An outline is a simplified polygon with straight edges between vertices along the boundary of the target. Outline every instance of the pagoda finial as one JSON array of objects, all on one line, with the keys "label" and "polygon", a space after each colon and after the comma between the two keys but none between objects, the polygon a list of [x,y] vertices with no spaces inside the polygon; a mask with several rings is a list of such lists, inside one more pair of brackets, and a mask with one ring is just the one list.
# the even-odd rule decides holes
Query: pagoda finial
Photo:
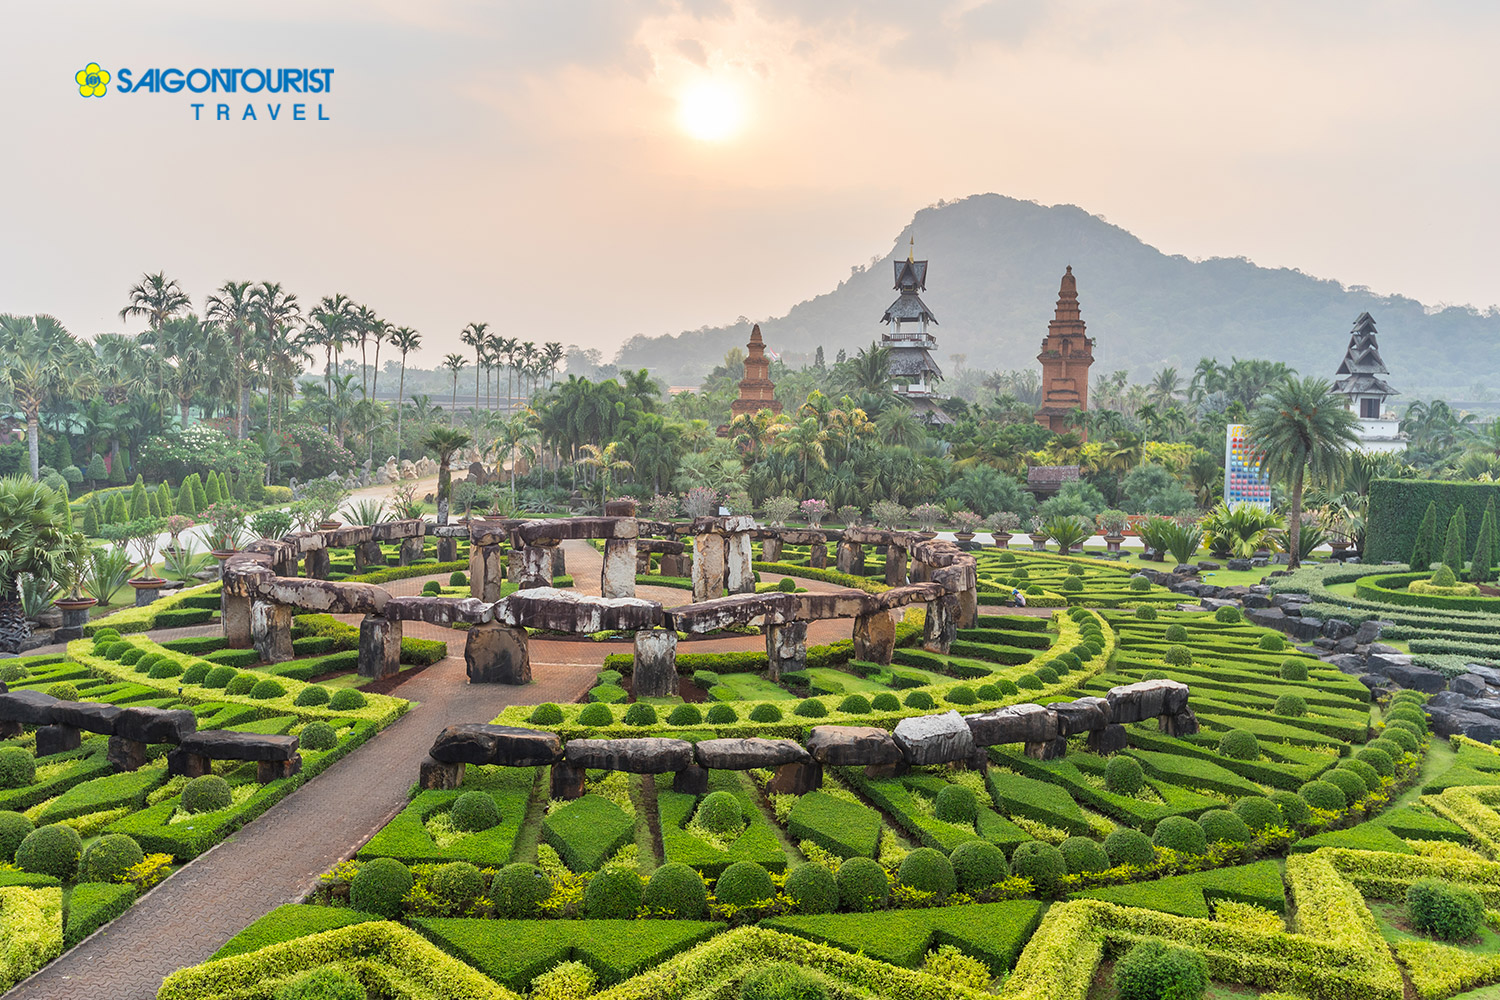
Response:
[{"label": "pagoda finial", "polygon": [[762,343],[762,336],[758,324],[754,324],[752,329],[751,340],[751,344]]},{"label": "pagoda finial", "polygon": [[914,261],[914,234],[910,239],[908,259],[909,262]]}]

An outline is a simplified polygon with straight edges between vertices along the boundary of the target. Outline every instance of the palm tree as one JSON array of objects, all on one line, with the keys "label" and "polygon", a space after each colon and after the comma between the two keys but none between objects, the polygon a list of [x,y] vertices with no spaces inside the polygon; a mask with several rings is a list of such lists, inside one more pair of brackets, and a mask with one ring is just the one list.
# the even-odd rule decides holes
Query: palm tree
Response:
[{"label": "palm tree", "polygon": [[439,458],[438,503],[437,519],[439,524],[447,524],[448,520],[451,485],[450,463],[453,455],[470,445],[471,439],[467,433],[451,427],[433,427],[421,443],[421,447],[436,452]]},{"label": "palm tree", "polygon": [[245,339],[255,318],[256,306],[254,287],[251,282],[227,281],[206,300],[205,318],[218,324],[229,336],[233,351],[235,396],[235,439],[243,439],[246,435],[246,412],[248,403],[245,390]]},{"label": "palm tree", "polygon": [[799,422],[783,430],[776,438],[779,451],[794,458],[802,473],[798,485],[798,495],[802,497],[807,487],[807,481],[814,465],[820,469],[828,469],[824,446],[828,435],[815,417],[805,417]]},{"label": "palm tree", "polygon": [[624,471],[632,468],[632,464],[627,460],[616,458],[616,454],[620,446],[620,442],[612,441],[602,447],[587,443],[582,448],[584,456],[579,463],[597,470],[600,497],[606,500],[610,498],[613,474],[616,471]]},{"label": "palm tree", "polygon": [[373,309],[364,305],[354,306],[351,328],[352,339],[357,342],[361,352],[361,389],[365,396],[369,396],[367,343],[372,329],[378,318]]},{"label": "palm tree", "polygon": [[1150,400],[1159,407],[1167,407],[1175,403],[1180,386],[1181,380],[1177,371],[1174,367],[1165,367],[1156,374],[1149,386],[1148,393]]},{"label": "palm tree", "polygon": [[1273,386],[1251,415],[1250,444],[1267,475],[1291,482],[1291,508],[1286,521],[1290,569],[1300,566],[1299,540],[1305,479],[1309,471],[1315,479],[1332,482],[1341,476],[1350,449],[1359,443],[1355,431],[1358,422],[1341,396],[1334,394],[1328,381],[1321,379],[1288,377]]},{"label": "palm tree", "polygon": [[558,366],[566,356],[566,352],[561,342],[546,342],[542,354],[542,358],[545,364],[549,385],[555,384],[555,373]]},{"label": "palm tree", "polygon": [[315,345],[325,347],[325,388],[328,388],[337,366],[337,354],[346,343],[356,320],[354,303],[346,296],[339,292],[336,296],[322,298],[312,312],[308,332],[309,338]]},{"label": "palm tree", "polygon": [[256,326],[264,348],[267,419],[269,427],[272,410],[272,397],[278,375],[289,380],[301,371],[297,358],[308,356],[291,331],[302,320],[300,306],[294,293],[285,292],[279,283],[264,281],[252,290]]},{"label": "palm tree", "polygon": [[460,338],[463,343],[474,348],[476,361],[474,414],[476,419],[476,428],[479,411],[479,379],[484,366],[483,353],[486,342],[486,331],[489,324],[478,322],[470,322],[462,331]]},{"label": "palm tree", "polygon": [[156,329],[167,319],[191,307],[191,300],[175,279],[166,279],[163,271],[156,274],[145,274],[137,284],[131,287],[128,293],[129,303],[119,311],[119,319],[126,320],[138,316],[146,319],[148,329]]},{"label": "palm tree", "polygon": [[512,378],[515,373],[515,367],[516,354],[519,344],[518,338],[509,338],[501,336],[498,340],[496,350],[498,357],[504,359],[507,373],[507,386],[505,406],[507,411],[510,411],[512,404]]},{"label": "palm tree", "polygon": [[529,461],[535,460],[535,450],[533,446],[536,436],[533,420],[535,414],[529,409],[501,420],[497,426],[497,435],[488,449],[494,455],[499,466],[503,466],[507,459],[511,461],[510,480],[512,504],[515,500],[515,466],[519,458],[525,458]]},{"label": "palm tree", "polygon": [[858,393],[867,393],[877,396],[889,395],[892,375],[890,369],[891,351],[872,342],[868,348],[861,348],[856,356],[845,361],[835,373],[835,380],[841,388]]},{"label": "palm tree", "polygon": [[227,374],[228,340],[217,325],[205,323],[194,314],[167,319],[161,327],[147,335],[166,358],[176,362],[166,369],[166,388],[179,407],[181,427],[185,429],[189,425],[191,403],[195,395],[209,386],[217,376]]},{"label": "palm tree", "polygon": [[450,421],[456,419],[456,391],[458,375],[461,370],[467,363],[463,356],[455,353],[450,353],[444,357],[443,366],[451,370],[453,374],[453,388],[450,412]]},{"label": "palm tree", "polygon": [[401,356],[400,374],[398,386],[397,411],[397,459],[400,460],[403,439],[402,434],[402,418],[404,411],[404,379],[408,353],[420,347],[421,334],[409,327],[401,327],[392,331],[390,339],[392,346],[400,352]]},{"label": "palm tree", "polygon": [[17,475],[0,478],[0,650],[15,652],[29,633],[19,595],[20,577],[25,575],[56,582],[63,574],[70,554],[73,550],[66,498],[45,485]]},{"label": "palm tree", "polygon": [[53,400],[71,395],[86,397],[92,380],[93,354],[76,340],[56,319],[48,315],[28,316],[0,315],[0,386],[8,388],[26,420],[30,471],[33,481],[39,478],[39,428],[42,407]]}]

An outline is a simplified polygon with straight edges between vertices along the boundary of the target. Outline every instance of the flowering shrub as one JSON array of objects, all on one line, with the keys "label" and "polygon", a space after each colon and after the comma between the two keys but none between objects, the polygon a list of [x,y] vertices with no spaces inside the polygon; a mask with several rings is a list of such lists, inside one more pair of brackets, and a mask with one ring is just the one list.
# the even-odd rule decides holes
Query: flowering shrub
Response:
[{"label": "flowering shrub", "polygon": [[213,427],[197,423],[178,434],[151,436],[143,445],[138,456],[137,469],[147,481],[165,481],[178,482],[194,472],[204,475],[211,471],[224,473],[236,479],[261,480],[265,473],[264,454],[259,444],[252,440],[234,440]]},{"label": "flowering shrub", "polygon": [[744,490],[737,490],[728,494],[725,500],[725,505],[732,515],[748,514],[753,511],[753,505],[749,493]]},{"label": "flowering shrub", "polygon": [[696,518],[716,515],[719,507],[719,497],[717,491],[707,486],[699,486],[691,489],[683,496],[683,508],[688,516]]},{"label": "flowering shrub", "polygon": [[657,494],[645,503],[646,509],[652,519],[659,521],[669,521],[676,516],[681,508],[681,503],[676,496]]},{"label": "flowering shrub", "polygon": [[781,527],[798,511],[798,505],[795,499],[786,495],[767,499],[764,508],[765,517],[771,526]]},{"label": "flowering shrub", "polygon": [[801,502],[800,507],[803,517],[814,528],[818,527],[829,511],[829,506],[826,501],[818,499],[810,499]]},{"label": "flowering shrub", "polygon": [[861,508],[854,505],[841,505],[837,510],[835,515],[838,521],[846,525],[859,524],[862,514]]},{"label": "flowering shrub", "polygon": [[945,514],[943,508],[935,504],[925,503],[911,509],[910,515],[919,525],[922,531],[934,531]]},{"label": "flowering shrub", "polygon": [[876,524],[889,530],[897,528],[908,516],[909,512],[903,505],[890,500],[879,500],[871,506],[871,515]]},{"label": "flowering shrub", "polygon": [[1013,533],[1020,525],[1020,519],[1017,514],[1007,511],[999,511],[992,514],[984,520],[985,526],[993,532]]},{"label": "flowering shrub", "polygon": [[972,533],[981,523],[980,517],[971,511],[961,510],[952,515],[951,521],[957,531],[963,533]]}]

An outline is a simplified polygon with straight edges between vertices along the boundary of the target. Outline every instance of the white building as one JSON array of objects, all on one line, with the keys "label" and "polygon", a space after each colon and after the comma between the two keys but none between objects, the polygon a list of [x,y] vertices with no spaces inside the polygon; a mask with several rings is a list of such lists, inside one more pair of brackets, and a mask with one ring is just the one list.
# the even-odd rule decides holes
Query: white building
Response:
[{"label": "white building", "polygon": [[1362,449],[1371,452],[1394,452],[1406,449],[1406,439],[1399,431],[1399,421],[1393,410],[1387,407],[1387,400],[1399,393],[1377,376],[1389,373],[1379,353],[1375,322],[1367,311],[1356,319],[1345,356],[1336,374],[1341,377],[1333,384],[1333,391],[1345,396],[1351,409],[1360,420],[1356,432]]}]

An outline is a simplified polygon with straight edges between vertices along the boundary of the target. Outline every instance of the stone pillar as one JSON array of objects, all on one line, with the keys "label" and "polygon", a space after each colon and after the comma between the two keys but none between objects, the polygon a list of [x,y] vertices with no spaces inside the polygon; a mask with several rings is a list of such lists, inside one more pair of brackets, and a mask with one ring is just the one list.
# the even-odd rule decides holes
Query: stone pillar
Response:
[{"label": "stone pillar", "polygon": [[960,613],[959,601],[956,596],[946,594],[936,600],[927,603],[923,637],[923,648],[928,651],[945,655],[949,653],[957,632],[957,620]]},{"label": "stone pillar", "polygon": [[525,576],[525,562],[524,547],[510,549],[507,556],[507,564],[506,575],[511,581],[520,581]]},{"label": "stone pillar", "polygon": [[836,568],[838,572],[853,575],[862,575],[864,568],[864,555],[863,546],[859,543],[842,539],[837,545]]},{"label": "stone pillar", "polygon": [[559,762],[551,765],[550,786],[550,797],[554,799],[569,800],[580,798],[585,793],[586,769],[579,767],[575,767],[565,762]]},{"label": "stone pillar", "polygon": [[547,588],[552,587],[553,571],[553,555],[557,547],[556,543],[549,545],[543,544],[527,545],[521,551],[521,566],[520,575],[515,577],[518,589]]},{"label": "stone pillar", "polygon": [[1128,745],[1128,739],[1127,732],[1123,725],[1111,723],[1100,729],[1089,730],[1087,741],[1088,747],[1092,752],[1102,755],[1112,754],[1126,749]]},{"label": "stone pillar", "polygon": [[269,761],[265,760],[257,761],[257,782],[261,784],[267,784],[273,781],[294,776],[300,772],[302,764],[301,754],[294,754],[289,760],[283,760]]},{"label": "stone pillar", "polygon": [[663,553],[660,560],[660,574],[667,577],[682,578],[689,575],[689,571],[685,566],[685,559],[683,553]]},{"label": "stone pillar", "polygon": [[778,681],[783,672],[802,670],[807,667],[807,637],[808,623],[802,620],[764,626],[768,664],[765,676],[772,681]]},{"label": "stone pillar", "polygon": [[19,721],[13,720],[0,720],[0,739],[13,739],[24,735],[24,724]]},{"label": "stone pillar", "polygon": [[495,623],[486,623],[474,626],[468,631],[465,646],[466,672],[471,683],[527,684],[532,680],[527,634],[524,628],[511,627]]},{"label": "stone pillar", "polygon": [[754,573],[752,563],[752,540],[749,532],[733,532],[727,537],[725,550],[726,556],[725,584],[728,594],[753,594],[755,590]]},{"label": "stone pillar", "polygon": [[724,596],[726,557],[726,539],[722,534],[706,533],[695,536],[692,570],[693,600],[698,602]]},{"label": "stone pillar", "polygon": [[686,794],[701,795],[708,792],[709,770],[694,763],[687,768],[674,772],[673,791]]},{"label": "stone pillar", "polygon": [[458,544],[458,538],[439,536],[437,540],[437,558],[439,562],[451,562],[457,560]]},{"label": "stone pillar", "polygon": [[400,619],[389,619],[381,615],[367,614],[360,623],[357,672],[360,676],[381,679],[398,673],[400,669],[400,657],[403,628]]},{"label": "stone pillar", "polygon": [[306,577],[314,579],[327,579],[331,565],[327,548],[320,548],[307,551],[304,558],[304,570]]},{"label": "stone pillar", "polygon": [[895,638],[895,627],[889,612],[882,611],[867,615],[861,615],[855,618],[853,633],[854,658],[883,665],[891,664]]},{"label": "stone pillar", "polygon": [[933,567],[919,559],[913,557],[908,564],[908,575],[912,583],[931,582]]},{"label": "stone pillar", "polygon": [[676,661],[677,635],[675,630],[643,630],[636,632],[634,643],[633,685],[636,698],[677,696],[679,687]]},{"label": "stone pillar", "polygon": [[253,646],[264,663],[279,663],[295,658],[290,631],[292,619],[293,606],[258,600],[252,601],[250,612],[251,636]]},{"label": "stone pillar", "polygon": [[49,725],[38,727],[35,733],[36,737],[35,756],[39,758],[78,749],[81,745],[81,733],[78,728],[67,725]]},{"label": "stone pillar", "polygon": [[384,553],[378,541],[370,541],[357,543],[354,547],[354,565],[356,573],[364,572],[371,568],[381,568],[387,565]]},{"label": "stone pillar", "polygon": [[977,587],[971,587],[961,591],[956,595],[959,603],[959,609],[957,627],[962,628],[971,628],[976,627],[978,614]]},{"label": "stone pillar", "polygon": [[298,551],[295,544],[288,544],[279,548],[273,557],[271,565],[272,573],[277,576],[288,577],[296,577],[298,573]]},{"label": "stone pillar", "polygon": [[601,579],[601,596],[609,598],[635,597],[635,577],[638,567],[637,542],[636,538],[610,538],[605,541]]},{"label": "stone pillar", "polygon": [[779,562],[782,557],[782,541],[779,536],[773,535],[762,538],[762,560],[766,562]]},{"label": "stone pillar", "polygon": [[500,600],[503,577],[503,554],[500,545],[486,545],[472,544],[469,562],[469,576],[471,597],[488,602]]},{"label": "stone pillar", "polygon": [[1031,758],[1041,761],[1045,761],[1059,758],[1065,755],[1067,747],[1067,738],[1059,736],[1052,739],[1040,742],[1029,742],[1024,744],[1024,753]]},{"label": "stone pillar", "polygon": [[815,761],[804,763],[789,763],[780,766],[766,788],[766,794],[792,794],[799,795],[816,790],[822,786],[822,765]]},{"label": "stone pillar", "polygon": [[168,752],[166,759],[167,763],[167,775],[172,776],[199,777],[212,773],[212,760],[206,756],[189,752],[179,748],[174,748]]},{"label": "stone pillar", "polygon": [[649,546],[643,546],[637,543],[636,570],[637,575],[643,575],[650,573],[650,561],[651,551]]},{"label": "stone pillar", "polygon": [[83,626],[87,624],[89,619],[89,607],[74,608],[64,607],[61,610],[63,623],[61,628],[54,631],[54,641],[59,642],[83,638]]},{"label": "stone pillar", "polygon": [[[565,551],[560,544],[554,543],[550,546],[551,562],[551,573],[553,577],[567,574]],[[548,586],[552,586],[549,578]]]},{"label": "stone pillar", "polygon": [[225,638],[230,648],[248,648],[252,647],[251,622],[251,597],[231,593],[227,587],[221,594],[221,621]]},{"label": "stone pillar", "polygon": [[903,586],[906,582],[908,553],[905,547],[893,544],[887,547],[887,554],[885,568],[885,581],[888,586]]},{"label": "stone pillar", "polygon": [[465,764],[440,762],[429,756],[421,762],[419,769],[419,787],[425,790],[451,790],[460,787],[465,773]]},{"label": "stone pillar", "polygon": [[400,540],[399,561],[400,566],[408,566],[423,558],[425,540],[423,536],[417,536]]},{"label": "stone pillar", "polygon": [[110,736],[107,748],[107,761],[119,771],[137,771],[147,763],[147,744],[118,736]]},{"label": "stone pillar", "polygon": [[810,551],[809,566],[813,568],[826,569],[827,565],[827,541],[811,544]]}]

